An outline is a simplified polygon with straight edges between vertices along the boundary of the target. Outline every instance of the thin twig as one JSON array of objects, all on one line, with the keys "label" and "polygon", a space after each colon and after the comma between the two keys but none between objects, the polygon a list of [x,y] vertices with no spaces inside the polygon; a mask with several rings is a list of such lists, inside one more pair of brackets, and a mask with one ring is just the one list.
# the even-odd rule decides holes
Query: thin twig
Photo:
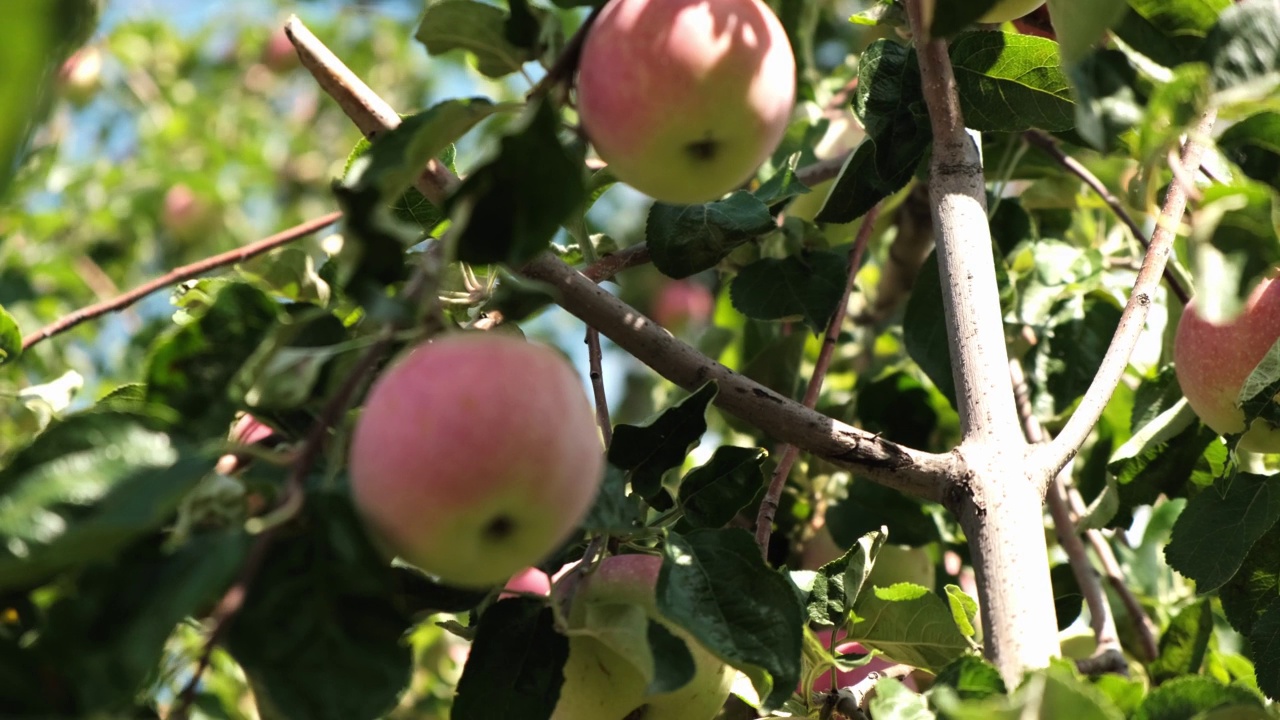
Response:
[{"label": "thin twig", "polygon": [[[303,65],[313,76],[322,89],[336,101],[344,112],[370,141],[380,134],[395,128],[400,124],[400,116],[358,77],[294,15],[285,22],[284,31],[297,51]],[[457,183],[457,177],[445,166],[432,157],[414,184],[435,207],[442,207]]]},{"label": "thin twig", "polygon": [[[1034,146],[1039,148],[1070,172],[1075,175],[1097,194],[1119,219],[1128,227],[1134,238],[1147,247],[1147,240],[1145,232],[1124,207],[1118,198],[1093,174],[1079,161],[1063,152],[1054,138],[1039,130],[1031,130],[1024,133],[1024,139]],[[1189,292],[1166,266],[1163,276],[1171,291],[1179,300],[1181,304],[1186,305],[1190,298]]]},{"label": "thin twig", "polygon": [[[1059,434],[1048,444],[1037,449],[1032,466],[1043,473],[1042,482],[1046,485],[1079,450],[1096,424],[1127,368],[1132,353],[1145,329],[1146,320],[1187,204],[1188,197],[1181,183],[1172,183],[1167,192],[1164,206],[1156,222],[1143,263],[1108,350],[1085,395]],[[1200,138],[1208,137],[1216,118],[1216,110],[1205,112],[1185,144],[1181,161],[1182,166],[1198,167],[1204,151]]]},{"label": "thin twig", "polygon": [[605,5],[603,3],[593,9],[575,33],[567,42],[560,54],[542,79],[527,93],[526,98],[532,100],[544,95],[556,85],[562,83],[568,83],[576,72],[583,45],[587,34]]},{"label": "thin twig", "polygon": [[[864,217],[849,253],[849,266],[846,283],[838,305],[828,323],[821,348],[801,403],[808,408],[815,408],[835,351],[847,312],[849,301],[858,271],[881,207],[878,202]],[[755,529],[756,541],[762,553],[766,555],[774,520],[783,488],[799,452],[796,445],[788,443],[782,449],[778,463],[758,512]]]},{"label": "thin twig", "polygon": [[342,216],[341,212],[333,212],[318,218],[305,222],[252,244],[177,268],[113,299],[79,309],[51,324],[24,337],[23,351],[44,340],[66,331],[86,321],[126,308],[154,292],[199,276],[216,269],[242,262],[314,233],[335,222]]},{"label": "thin twig", "polygon": [[589,372],[593,391],[597,420],[606,448],[610,446],[612,439],[611,418],[603,380],[602,357],[602,352],[599,332],[594,327],[587,327],[585,342],[588,346]]},{"label": "thin twig", "polygon": [[[1086,535],[1102,567],[1102,571],[1121,600],[1133,621],[1133,625],[1142,654],[1141,659],[1148,661],[1154,660],[1158,655],[1157,628],[1137,597],[1127,583],[1122,569],[1109,542],[1100,530],[1093,528],[1087,531]],[[1069,488],[1069,498],[1073,512],[1078,516],[1082,516],[1085,511],[1085,505],[1076,488]]]}]

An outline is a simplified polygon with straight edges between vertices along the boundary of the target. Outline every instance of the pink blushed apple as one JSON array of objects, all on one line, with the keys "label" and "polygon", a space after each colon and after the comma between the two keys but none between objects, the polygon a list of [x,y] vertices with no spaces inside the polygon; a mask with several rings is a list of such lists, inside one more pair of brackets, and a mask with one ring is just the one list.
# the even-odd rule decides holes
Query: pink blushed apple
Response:
[{"label": "pink blushed apple", "polygon": [[[897,664],[881,656],[876,656],[860,667],[850,670],[836,672],[835,689],[854,686],[873,672],[883,673]],[[854,642],[844,642],[842,632],[835,647],[835,655],[864,654],[868,652],[861,644]],[[810,690],[812,692],[826,692],[833,689],[831,672],[825,672],[816,677]],[[824,647],[831,647],[832,628],[824,628],[814,633]],[[918,690],[914,679],[908,674],[899,679],[911,690]],[[803,688],[797,688],[803,694]]]},{"label": "pink blushed apple", "polygon": [[613,0],[606,4],[588,33],[581,54],[577,84],[577,104],[586,136],[617,178],[656,199],[670,203],[691,204],[715,200],[748,180],[763,161],[776,149],[789,122],[795,98],[795,60],[784,28],[769,8],[759,0]]},{"label": "pink blushed apple", "polygon": [[658,292],[651,311],[654,320],[664,327],[674,332],[678,332],[690,326],[699,327],[705,324],[712,314],[715,301],[709,289],[699,283],[687,280],[674,280],[665,284]]},{"label": "pink blushed apple", "polygon": [[[564,668],[564,683],[551,720],[712,720],[726,701],[735,672],[680,628],[668,624],[657,612],[655,590],[662,562],[658,556],[635,554],[607,557],[588,575],[571,577],[556,587],[557,597],[572,592],[572,605],[567,616],[571,633],[569,655]],[[647,619],[654,619],[685,641],[696,665],[694,676],[685,686],[664,694],[646,695],[647,681],[638,666],[640,652],[626,652],[637,644],[647,642]],[[591,632],[607,633],[607,642]]]},{"label": "pink blushed apple", "polygon": [[[1174,347],[1175,368],[1180,386],[1189,404],[1205,424],[1220,434],[1238,433],[1245,430],[1243,412],[1237,404],[1238,395],[1246,379],[1280,336],[1280,284],[1273,276],[1259,284],[1249,296],[1242,311],[1233,319],[1219,323],[1203,318],[1193,302],[1185,308],[1177,329]],[[1239,442],[1242,449],[1261,452],[1280,453],[1280,428],[1258,419]]]},{"label": "pink blushed apple", "polygon": [[349,463],[353,498],[372,534],[400,557],[452,585],[477,588],[497,585],[551,553],[577,526],[595,498],[603,472],[603,452],[593,410],[576,372],[555,350],[505,334],[454,333],[414,348],[385,370],[372,387],[353,434]]}]

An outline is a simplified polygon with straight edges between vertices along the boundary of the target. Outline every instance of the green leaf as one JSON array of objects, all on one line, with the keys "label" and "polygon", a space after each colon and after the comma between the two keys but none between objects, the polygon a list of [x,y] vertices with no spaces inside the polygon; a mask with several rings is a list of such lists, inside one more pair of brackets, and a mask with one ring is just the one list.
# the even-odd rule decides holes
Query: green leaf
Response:
[{"label": "green leaf", "polygon": [[250,544],[250,537],[238,530],[197,536],[171,554],[162,550],[158,540],[148,541],[125,552],[110,565],[94,566],[76,580],[75,592],[64,596],[50,608],[46,625],[42,629],[39,642],[41,652],[56,657],[60,672],[72,682],[83,715],[122,710],[130,706],[147,679],[157,672],[169,637],[177,624],[212,607],[238,574]]},{"label": "green leaf", "polygon": [[1254,656],[1258,688],[1273,701],[1280,699],[1280,598],[1273,597],[1254,625],[1249,637]]},{"label": "green leaf", "polygon": [[672,692],[686,686],[694,677],[696,670],[695,661],[686,642],[674,634],[661,623],[651,619],[648,622],[647,643],[654,660],[653,675],[646,689],[646,695],[662,694]]},{"label": "green leaf", "polygon": [[849,630],[848,638],[870,648],[879,650],[895,661],[936,672],[970,649],[969,643],[953,619],[947,603],[921,586],[900,583],[886,588],[874,588],[872,593],[860,595],[854,609],[856,620]]},{"label": "green leaf", "polygon": [[1122,311],[1111,296],[1100,292],[1092,292],[1082,296],[1074,296],[1055,304],[1051,309],[1050,327],[1040,333],[1040,340],[1028,355],[1028,373],[1036,406],[1056,416],[1067,411],[1088,389],[1105,355],[1120,318]]},{"label": "green leaf", "polygon": [[861,536],[884,527],[895,544],[918,546],[939,540],[938,527],[928,506],[921,500],[868,480],[855,478],[849,483],[846,496],[828,508],[826,519],[833,538],[839,547],[849,547]]},{"label": "green leaf", "polygon": [[1067,78],[1061,69],[1057,43],[1047,39],[1016,33],[988,32],[967,32],[957,36],[950,46],[949,52],[955,71],[956,82],[966,126],[984,132],[1020,132],[1034,128],[1052,131],[1067,130],[1074,126],[1074,107]]},{"label": "green leaf", "polygon": [[1102,49],[1087,55],[1077,63],[1068,66],[1067,72],[1075,91],[1075,130],[1086,143],[1099,150],[1113,150],[1119,148],[1121,136],[1142,120],[1146,98],[1141,92],[1138,73],[1128,56],[1119,50]]},{"label": "green leaf", "polygon": [[1200,58],[1210,66],[1210,83],[1214,90],[1235,100],[1252,99],[1265,99],[1274,96],[1275,89],[1280,83],[1280,20],[1274,3],[1264,0],[1230,4],[1222,9],[1216,23],[1208,33],[1200,50]]},{"label": "green leaf", "polygon": [[1245,418],[1245,427],[1252,427],[1256,421],[1261,426],[1280,427],[1280,401],[1276,400],[1280,393],[1280,339],[1278,339],[1246,378],[1238,394],[1237,403],[1242,408]]},{"label": "green leaf", "polygon": [[953,620],[963,635],[968,638],[973,639],[977,638],[978,629],[975,623],[977,619],[978,608],[977,601],[966,593],[959,586],[947,584],[944,589]]},{"label": "green leaf", "polygon": [[799,164],[802,153],[797,152],[791,154],[776,172],[766,181],[759,186],[752,194],[768,206],[772,207],[785,201],[801,195],[807,194],[812,191],[796,177],[795,172]]},{"label": "green leaf", "polygon": [[1239,570],[1254,543],[1280,520],[1280,476],[1262,476],[1244,472],[1215,482],[1213,486],[1191,497],[1174,527],[1172,537],[1164,553],[1171,566],[1196,582],[1198,592],[1204,593],[1219,589]]},{"label": "green leaf", "polygon": [[678,492],[678,501],[687,522],[698,528],[722,528],[743,508],[747,506],[763,486],[764,480],[761,466],[768,453],[764,449],[723,446],[717,448],[709,462],[690,471],[682,480]]},{"label": "green leaf", "polygon": [[1239,705],[1259,707],[1262,701],[1251,692],[1240,687],[1222,685],[1211,679],[1197,676],[1184,676],[1169,681],[1152,690],[1133,716],[1134,720],[1181,720],[1215,708]]},{"label": "green leaf", "polygon": [[1059,632],[1071,625],[1080,615],[1083,605],[1084,598],[1073,570],[1069,563],[1061,563],[1051,567],[1050,571],[1054,600],[1057,627]]},{"label": "green leaf", "polygon": [[1211,602],[1206,599],[1185,608],[1175,616],[1160,638],[1159,655],[1152,663],[1149,670],[1152,680],[1158,684],[1183,675],[1199,675],[1213,631],[1213,616]]},{"label": "green leaf", "polygon": [[668,471],[681,465],[685,457],[706,431],[706,410],[718,392],[716,384],[712,381],[641,426],[621,424],[615,427],[613,439],[608,452],[608,463],[629,472],[633,489],[643,498],[649,499],[661,490],[662,477]]},{"label": "green leaf", "polygon": [[547,249],[563,221],[583,204],[586,194],[580,151],[563,147],[558,139],[559,117],[551,102],[541,100],[526,111],[526,115],[513,131],[501,138],[497,156],[470,173],[449,201],[449,207],[456,223],[464,227],[457,240],[457,259],[472,264],[504,263],[517,267]]},{"label": "green leaf", "polygon": [[569,639],[556,631],[552,610],[541,601],[533,598],[508,598],[500,601],[488,609],[481,618],[457,691],[451,715],[454,720],[487,720],[498,717],[513,720],[545,720],[552,712],[558,700],[563,679],[563,668],[569,653]]},{"label": "green leaf", "polygon": [[281,716],[339,720],[380,716],[392,708],[410,679],[412,665],[410,648],[401,639],[413,622],[394,600],[397,582],[391,568],[374,548],[343,489],[308,491],[305,522],[296,523],[273,542],[257,576],[270,581],[253,583],[227,635],[227,647],[253,683],[259,703]]},{"label": "green leaf", "polygon": [[818,249],[780,259],[763,258],[741,269],[730,285],[730,296],[735,308],[748,317],[760,320],[778,320],[799,315],[815,334],[821,333],[838,307],[848,280],[848,254]]},{"label": "green leaf", "polygon": [[1216,23],[1224,9],[1231,6],[1232,0],[1181,0],[1175,3],[1168,0],[1128,0],[1129,11],[1114,28],[1116,35],[1138,52],[1160,64],[1169,67],[1196,60],[1203,40]]},{"label": "green leaf", "polygon": [[931,709],[925,696],[907,687],[898,679],[886,676],[875,683],[875,691],[868,708],[870,715],[878,720],[931,720],[937,717],[936,713]]},{"label": "green leaf", "polygon": [[558,299],[558,291],[554,286],[501,271],[499,281],[489,300],[481,309],[486,312],[500,312],[506,322],[520,322],[533,316]]},{"label": "green leaf", "polygon": [[446,100],[405,118],[393,129],[376,136],[366,152],[353,157],[342,182],[343,186],[355,191],[374,189],[381,200],[387,202],[399,197],[413,184],[429,160],[440,157],[451,144],[462,137],[478,123],[496,112],[512,109],[512,105],[498,105],[483,97]]},{"label": "green leaf", "polygon": [[806,602],[807,615],[810,622],[839,627],[844,624],[870,576],[877,556],[886,539],[886,534],[882,529],[864,534],[840,557],[822,566],[815,574]]},{"label": "green leaf", "polygon": [[1280,595],[1280,522],[1255,543],[1237,572],[1218,592],[1224,613],[1231,625],[1242,634],[1249,635],[1259,616],[1267,610],[1274,598]]},{"label": "green leaf", "polygon": [[931,695],[934,705],[950,720],[990,720],[994,718],[1013,720],[1020,718],[1072,718],[1078,720],[1120,720],[1124,717],[1103,692],[1078,677],[1061,661],[1057,661],[1052,667],[1028,675],[1020,687],[1011,695],[990,695],[965,701],[949,686],[938,687]]},{"label": "green leaf", "polygon": [[1086,56],[1106,35],[1108,30],[1118,23],[1128,10],[1127,4],[1110,0],[1047,0],[1056,38],[1059,44],[1064,62],[1070,64]]},{"label": "green leaf", "polygon": [[871,593],[862,593],[854,607],[855,622],[849,630],[849,639],[882,652],[893,660],[936,672],[969,650],[969,643],[951,618],[951,610],[942,599],[919,585],[900,583],[886,588],[873,588]]},{"label": "green leaf", "polygon": [[700,205],[675,205],[656,203],[650,208],[646,223],[645,236],[655,266],[664,274],[673,278],[684,278],[713,267],[738,246],[758,236],[776,230],[776,224],[764,202],[746,191],[737,191],[725,199]]},{"label": "green leaf", "polygon": [[741,529],[698,530],[683,536],[672,533],[665,548],[666,557],[657,582],[657,605],[662,615],[689,633],[708,650],[747,675],[752,682],[765,708],[777,707],[787,700],[800,680],[804,614],[798,590],[787,577],[772,570],[764,562],[751,534]]},{"label": "green leaf", "polygon": [[231,380],[229,390],[233,397],[242,397],[247,406],[258,409],[289,409],[302,406],[316,394],[317,388],[323,389],[322,380],[333,359],[348,349],[346,329],[334,315],[319,308],[310,308],[311,312],[301,311],[306,305],[293,305],[299,316],[291,323],[276,325]]},{"label": "green leaf", "polygon": [[1111,528],[1126,526],[1131,521],[1133,508],[1154,503],[1160,495],[1184,498],[1189,487],[1211,485],[1224,471],[1228,449],[1219,439],[1216,432],[1200,424],[1186,405],[1182,402],[1138,432],[1116,452],[1116,459],[1108,465],[1109,471],[1115,475],[1120,498],[1120,510],[1110,523]]},{"label": "green leaf", "polygon": [[939,424],[939,418],[933,404],[934,397],[919,379],[906,372],[896,371],[885,375],[857,388],[856,415],[862,428],[897,443],[912,447],[929,447]]},{"label": "green leaf", "polygon": [[51,580],[56,574],[113,556],[124,547],[168,521],[184,496],[212,466],[212,456],[180,456],[170,437],[149,427],[154,421],[124,413],[92,412],[74,415],[52,425],[29,446],[15,455],[0,475],[0,535],[7,539],[0,553],[0,589],[35,586]]},{"label": "green leaf", "polygon": [[606,466],[605,475],[593,505],[583,522],[583,529],[593,533],[605,533],[617,536],[629,536],[644,526],[645,512],[641,497],[638,493],[626,494],[628,481],[626,471],[611,464]]},{"label": "green leaf", "polygon": [[0,304],[0,366],[19,357],[22,352],[22,336],[21,331],[15,319]]},{"label": "green leaf", "polygon": [[1226,129],[1218,139],[1217,144],[1219,150],[1249,177],[1267,184],[1274,190],[1280,190],[1280,112],[1266,111],[1249,116]]},{"label": "green leaf", "polygon": [[958,658],[947,665],[938,673],[935,683],[953,688],[960,699],[980,699],[996,695],[1004,695],[1008,691],[997,669],[983,658],[972,655],[966,655]]},{"label": "green leaf", "polygon": [[912,291],[907,301],[903,319],[903,341],[907,354],[920,368],[943,396],[947,398],[954,408],[956,404],[956,393],[951,366],[950,349],[947,341],[940,274],[936,253],[930,253],[921,267]]},{"label": "green leaf", "polygon": [[1000,4],[1003,0],[951,0],[947,2],[938,2],[934,7],[934,14],[930,28],[930,35],[934,37],[949,37],[974,24],[989,10]]},{"label": "green leaf", "polygon": [[416,39],[423,43],[430,55],[440,55],[457,48],[473,54],[476,68],[487,77],[497,78],[520,70],[524,63],[536,59],[536,55],[527,47],[520,47],[509,39],[507,31],[507,14],[498,7],[473,0],[444,0],[428,5],[415,35]]},{"label": "green leaf", "polygon": [[279,318],[280,306],[255,287],[241,283],[229,283],[218,289],[211,306],[198,314],[194,322],[174,327],[159,336],[149,352],[146,369],[147,401],[173,408],[182,418],[182,430],[194,436],[222,434],[244,399],[231,397],[228,390],[236,374],[253,353]]}]

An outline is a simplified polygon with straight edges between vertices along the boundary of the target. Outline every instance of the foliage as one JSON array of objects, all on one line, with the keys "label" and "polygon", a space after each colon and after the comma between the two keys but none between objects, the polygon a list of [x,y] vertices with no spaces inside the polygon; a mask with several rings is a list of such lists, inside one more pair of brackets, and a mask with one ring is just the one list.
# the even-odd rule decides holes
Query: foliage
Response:
[{"label": "foliage", "polygon": [[[205,10],[191,22],[127,12],[107,16],[90,43],[106,55],[101,91],[83,107],[55,97],[54,70],[83,39],[81,15],[10,17],[0,32],[0,416],[0,717],[169,717],[183,703],[207,718],[546,718],[558,695],[567,643],[558,602],[451,588],[382,555],[348,498],[344,453],[362,393],[385,355],[435,332],[492,326],[554,342],[585,367],[580,324],[547,304],[560,290],[519,280],[520,267],[549,250],[581,265],[645,241],[652,262],[614,277],[619,298],[645,312],[669,278],[691,278],[715,290],[714,316],[677,332],[699,352],[797,402],[828,344],[834,352],[815,406],[825,414],[919,450],[945,454],[961,439],[938,259],[901,267],[933,143],[915,48],[902,39],[900,3],[775,2],[797,52],[802,97],[786,140],[750,185],[704,206],[650,205],[589,163],[568,95],[530,84],[551,70],[592,3],[439,0],[416,21],[414,3],[305,3],[297,10],[319,38],[406,118],[368,143],[302,67],[267,59],[272,19]],[[1154,295],[1146,338],[1069,474],[1086,507],[1080,522],[1112,550],[1134,604],[1108,589],[1129,674],[1090,675],[1063,661],[1008,686],[984,660],[969,545],[948,510],[804,453],[790,470],[763,557],[750,530],[782,456],[777,438],[715,408],[725,389],[703,378],[681,390],[606,343],[604,373],[614,422],[603,487],[580,531],[541,566],[551,575],[600,550],[662,556],[658,612],[743,675],[724,717],[816,716],[834,699],[796,690],[802,679],[859,661],[813,640],[823,626],[910,670],[920,694],[888,679],[867,703],[872,717],[1275,717],[1280,691],[1280,508],[1276,456],[1246,456],[1187,411],[1169,364],[1180,299],[1166,290]],[[1187,236],[1176,244],[1170,276],[1229,306],[1280,260],[1280,19],[1271,0],[1049,0],[1057,40],[971,24],[992,2],[969,0],[937,15],[934,31],[947,37],[963,115],[981,138],[1005,337],[1027,374],[1029,412],[1050,434],[1062,428],[1097,373],[1144,254],[1142,241],[1080,178],[1023,133],[1038,133],[1111,189],[1119,206],[1149,231],[1174,175],[1167,162],[1206,107],[1220,113]],[[338,227],[181,285],[22,350],[24,335],[168,270],[234,248],[338,207],[346,214]],[[853,118],[864,129],[814,223],[786,215],[833,117]],[[867,581],[885,542],[921,549],[937,577],[879,587]],[[667,631],[649,633],[657,684],[686,679],[688,648]],[[1064,552],[1052,548],[1060,625],[1088,627]],[[193,235],[166,221],[166,195],[187,187],[214,218]],[[1262,363],[1244,405],[1253,417],[1276,418],[1277,363]],[[413,184],[430,158],[464,180],[434,205]],[[227,430],[246,412],[266,424],[271,437],[243,447]],[[1139,630],[1149,621],[1158,632],[1158,656],[1146,657]],[[860,266],[850,267],[856,230],[871,238]],[[847,317],[840,299],[850,272],[855,283]]]}]

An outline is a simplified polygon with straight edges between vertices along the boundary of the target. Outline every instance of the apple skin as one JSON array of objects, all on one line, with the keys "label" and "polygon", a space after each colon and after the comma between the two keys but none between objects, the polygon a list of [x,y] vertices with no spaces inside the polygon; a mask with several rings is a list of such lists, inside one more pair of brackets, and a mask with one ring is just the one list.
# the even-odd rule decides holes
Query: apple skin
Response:
[{"label": "apple skin", "polygon": [[653,319],[665,328],[674,332],[679,332],[691,326],[700,327],[706,323],[711,316],[714,308],[715,300],[710,291],[702,283],[686,280],[673,280],[662,286],[658,293],[651,310]]},{"label": "apple skin", "polygon": [[[578,578],[569,617],[570,628],[581,624],[590,604],[629,604],[641,606],[649,617],[656,619],[686,642],[695,662],[695,675],[685,686],[669,693],[645,697],[646,682],[635,666],[598,639],[585,635],[571,635],[560,698],[550,720],[711,720],[720,710],[727,698],[736,673],[681,629],[665,622],[657,614],[655,590],[662,559],[656,556],[634,554],[606,557],[590,575]],[[569,583],[556,587],[556,593],[567,592]]]},{"label": "apple skin", "polygon": [[382,373],[372,387],[353,434],[349,462],[352,496],[372,535],[405,560],[457,587],[480,588],[498,585],[555,550],[577,526],[595,499],[603,473],[603,451],[593,411],[576,371],[555,350],[508,335],[455,332],[411,349]]},{"label": "apple skin", "polygon": [[[1193,302],[1186,307],[1179,322],[1174,343],[1175,370],[1181,388],[1191,407],[1206,425],[1222,435],[1244,431],[1244,414],[1235,403],[1245,380],[1280,336],[1280,284],[1273,276],[1259,284],[1249,296],[1241,313],[1229,321],[1216,323],[1201,317]],[[1280,428],[1256,420],[1240,442],[1240,448],[1251,451],[1273,453],[1280,452]]]},{"label": "apple skin", "polygon": [[301,65],[298,54],[283,27],[279,27],[272,32],[262,50],[261,61],[267,68],[276,73],[285,73]]},{"label": "apple skin", "polygon": [[1043,5],[1046,0],[1001,0],[977,21],[983,23],[1001,23],[1025,16]]},{"label": "apple skin", "polygon": [[763,161],[777,148],[791,116],[795,98],[795,60],[784,28],[769,8],[758,0],[613,0],[606,5],[585,37],[577,83],[577,105],[586,135],[616,178],[662,202],[691,205],[714,200],[747,181]]}]

